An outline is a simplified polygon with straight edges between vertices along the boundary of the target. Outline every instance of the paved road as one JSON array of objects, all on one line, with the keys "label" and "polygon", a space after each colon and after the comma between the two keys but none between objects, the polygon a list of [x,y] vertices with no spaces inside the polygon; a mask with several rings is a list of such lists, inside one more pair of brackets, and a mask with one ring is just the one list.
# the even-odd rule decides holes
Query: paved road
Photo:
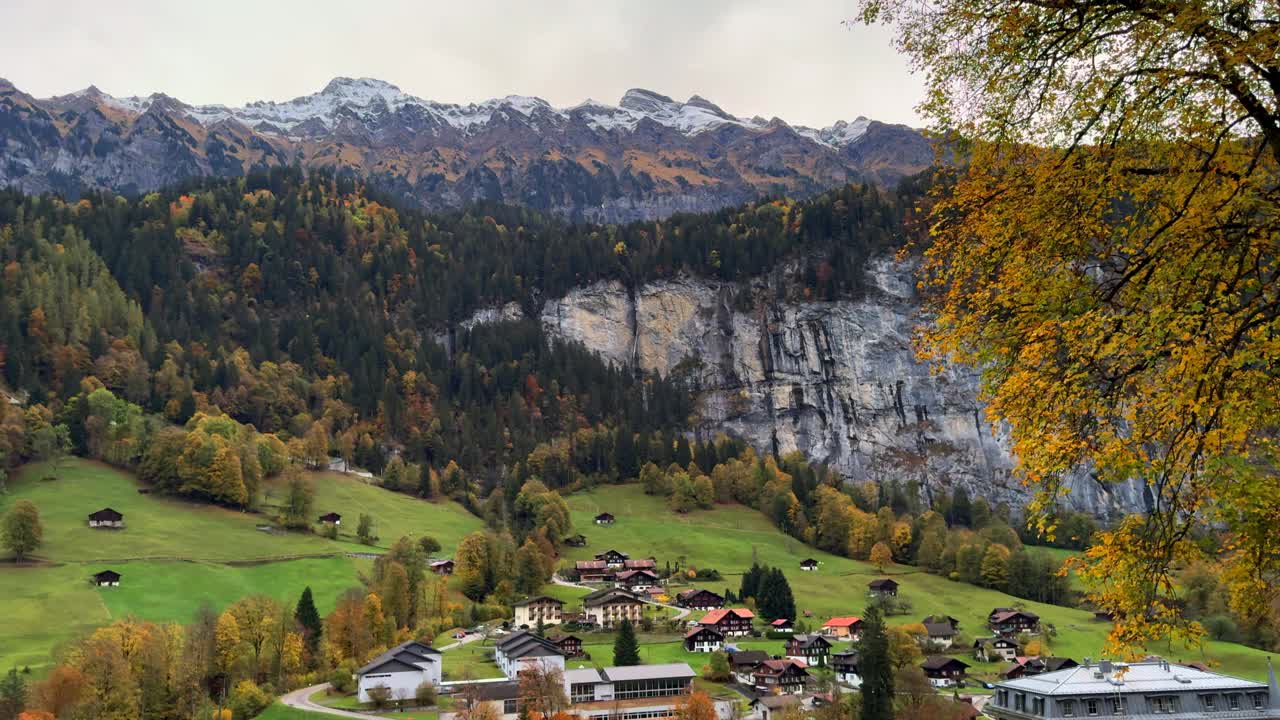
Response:
[{"label": "paved road", "polygon": [[311,702],[310,696],[328,688],[328,683],[322,683],[290,692],[280,698],[281,703],[287,706],[305,711],[332,715],[340,717],[355,718],[362,720],[369,720],[370,715],[327,707]]},{"label": "paved road", "polygon": [[[602,588],[570,582],[562,578],[558,574],[554,574],[552,578],[553,583],[562,586],[576,588],[591,591],[595,591]],[[687,608],[661,603],[651,600],[645,601],[656,606],[677,610],[677,613],[673,619],[678,620],[683,620],[689,616],[691,610]]]}]

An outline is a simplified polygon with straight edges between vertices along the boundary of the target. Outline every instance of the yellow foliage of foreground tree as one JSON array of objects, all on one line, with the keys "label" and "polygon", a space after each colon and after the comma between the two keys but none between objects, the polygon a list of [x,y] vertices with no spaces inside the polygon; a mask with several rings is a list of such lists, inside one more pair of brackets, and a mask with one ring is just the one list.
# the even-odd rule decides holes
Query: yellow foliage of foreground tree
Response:
[{"label": "yellow foliage of foreground tree", "polygon": [[866,0],[861,20],[895,24],[901,47],[925,73],[929,93],[921,109],[945,137],[964,138],[947,149],[961,169],[943,173],[933,200],[920,284],[936,322],[922,334],[925,356],[978,367],[992,420],[1009,422],[1022,476],[1041,492],[1033,508],[1045,532],[1053,533],[1052,506],[1083,467],[1103,483],[1145,482],[1151,510],[1102,533],[1080,569],[1094,603],[1117,617],[1108,650],[1134,653],[1146,642],[1170,637],[1197,642],[1203,629],[1180,618],[1171,568],[1198,554],[1187,538],[1197,526],[1226,530],[1226,575],[1231,609],[1258,630],[1270,619],[1280,565],[1280,483],[1276,469],[1280,374],[1280,190],[1277,185],[1280,156],[1280,46],[1274,3],[1100,0]]}]

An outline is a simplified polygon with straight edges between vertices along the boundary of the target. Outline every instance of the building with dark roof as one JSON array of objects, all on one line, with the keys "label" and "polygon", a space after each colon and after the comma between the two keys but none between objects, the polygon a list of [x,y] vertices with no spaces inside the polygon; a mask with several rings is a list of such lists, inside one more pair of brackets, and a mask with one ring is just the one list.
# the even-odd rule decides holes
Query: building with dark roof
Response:
[{"label": "building with dark roof", "polygon": [[330,512],[320,516],[319,515],[318,522],[338,526],[341,522],[341,515],[335,512]]},{"label": "building with dark roof", "polygon": [[1008,635],[1024,632],[1034,633],[1039,631],[1040,617],[1034,612],[1009,608],[994,608],[988,615],[988,626],[991,631],[997,634]]},{"label": "building with dark roof", "polygon": [[685,636],[683,644],[686,651],[691,652],[716,652],[723,648],[725,635],[713,627],[699,626],[688,631]]},{"label": "building with dark roof", "polygon": [[807,666],[825,667],[828,663],[832,645],[824,636],[815,634],[796,634],[787,640],[785,647],[785,656],[790,659],[803,661]]},{"label": "building with dark roof", "polygon": [[618,586],[635,591],[642,591],[660,585],[660,580],[655,572],[644,569],[624,570],[615,574],[615,581]]},{"label": "building with dark roof", "polygon": [[923,625],[926,631],[928,644],[935,648],[946,649],[950,648],[957,633],[953,626],[949,623],[943,622],[925,622]]},{"label": "building with dark roof", "polygon": [[440,651],[418,641],[408,641],[392,648],[381,654],[357,671],[357,699],[363,703],[374,700],[368,692],[372,689],[385,687],[390,697],[414,697],[419,686],[426,684],[439,687],[442,676],[442,656]]},{"label": "building with dark roof", "polygon": [[710,610],[723,607],[725,601],[724,597],[710,590],[693,588],[682,592],[677,595],[676,604],[682,607],[697,610]]},{"label": "building with dark roof", "polygon": [[101,587],[118,587],[120,583],[121,574],[112,570],[105,570],[94,574],[92,578],[94,585]]},{"label": "building with dark roof", "polygon": [[771,659],[770,653],[760,650],[729,650],[727,654],[731,671],[738,682],[749,686],[753,681],[752,676],[753,669],[762,662]]},{"label": "building with dark roof", "polygon": [[753,686],[756,691],[771,694],[794,694],[802,692],[810,676],[802,662],[789,659],[770,659],[761,662],[752,670]]},{"label": "building with dark roof", "polygon": [[1268,666],[1268,683],[1264,684],[1161,660],[1124,664],[1105,661],[998,682],[991,700],[983,710],[997,720],[1031,720],[1035,718],[1081,718],[1119,715],[1131,718],[1157,717],[1169,720],[1199,720],[1204,718],[1280,720],[1280,685],[1276,680],[1274,668]]},{"label": "building with dark roof", "polygon": [[868,582],[869,594],[877,596],[896,596],[899,586],[897,582],[891,579],[878,579]]},{"label": "building with dark roof", "polygon": [[495,645],[494,654],[494,661],[508,678],[517,679],[519,672],[530,665],[540,665],[544,671],[563,671],[565,667],[565,655],[552,641],[529,632],[521,630],[506,636]]},{"label": "building with dark roof", "polygon": [[604,561],[608,566],[617,568],[622,566],[629,557],[627,553],[613,549],[609,549],[595,555],[595,560]]},{"label": "building with dark roof", "polygon": [[594,519],[595,524],[600,525],[612,525],[616,520],[615,515],[605,512],[597,515]]},{"label": "building with dark roof", "polygon": [[961,660],[947,656],[934,655],[927,658],[920,666],[926,676],[935,687],[952,687],[958,685],[964,678],[969,665]]},{"label": "building with dark roof", "polygon": [[861,684],[860,669],[860,655],[856,649],[848,648],[831,656],[831,666],[835,673],[837,682],[855,689],[859,688]]},{"label": "building with dark roof", "polygon": [[109,528],[119,528],[124,526],[123,519],[123,514],[108,507],[95,512],[88,515],[88,521],[89,527],[96,528],[102,527]]},{"label": "building with dark roof", "polygon": [[443,559],[445,560],[434,561],[430,563],[430,570],[437,575],[445,576],[452,575],[455,565],[454,561],[451,559]]},{"label": "building with dark roof", "polygon": [[975,639],[973,645],[974,655],[977,660],[984,662],[994,662],[1002,660],[1010,663],[1016,658],[1018,650],[1018,644],[1014,641],[1005,637],[995,636]]},{"label": "building with dark roof", "polygon": [[803,559],[800,564],[802,571],[815,571],[818,569],[819,563],[816,559],[811,558]]},{"label": "building with dark roof", "polygon": [[562,636],[552,636],[548,638],[567,658],[573,658],[583,655],[583,649],[582,640],[578,637],[574,635],[566,635]]}]

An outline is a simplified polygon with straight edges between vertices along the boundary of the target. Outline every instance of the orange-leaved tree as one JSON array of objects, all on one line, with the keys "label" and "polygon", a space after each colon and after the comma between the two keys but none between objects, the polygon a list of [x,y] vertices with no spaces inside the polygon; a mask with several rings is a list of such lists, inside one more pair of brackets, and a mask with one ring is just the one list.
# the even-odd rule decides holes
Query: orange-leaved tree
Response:
[{"label": "orange-leaved tree", "polygon": [[1280,373],[1280,48],[1274,3],[1099,0],[865,0],[860,19],[896,25],[900,47],[924,73],[928,93],[920,108],[946,143],[949,169],[940,173],[931,204],[920,283],[933,323],[922,331],[922,353],[934,359],[978,367],[991,419],[1008,423],[1022,476],[1041,492],[1031,509],[1045,532],[1054,532],[1053,507],[1074,477],[1114,484],[1142,482],[1147,507],[1100,533],[1079,569],[1093,602],[1116,617],[1109,650],[1135,653],[1148,641],[1171,637],[1196,642],[1204,631],[1181,617],[1172,568],[1201,552],[1188,539],[1199,528],[1223,533],[1229,607],[1257,633],[1270,621],[1280,573],[1280,483],[1276,468]]}]

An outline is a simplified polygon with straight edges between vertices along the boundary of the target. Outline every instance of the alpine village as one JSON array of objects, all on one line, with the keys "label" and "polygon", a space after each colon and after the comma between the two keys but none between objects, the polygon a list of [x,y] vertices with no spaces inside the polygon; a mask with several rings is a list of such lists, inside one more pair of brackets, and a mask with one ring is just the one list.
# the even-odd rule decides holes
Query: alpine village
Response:
[{"label": "alpine village", "polygon": [[[15,3],[0,10],[12,46],[1,50],[0,168],[0,720],[1053,720],[1071,718],[1280,720],[1280,12],[1274,2],[819,1],[810,3],[564,3],[229,3],[194,15],[145,0],[105,7]],[[639,81],[723,94],[742,116],[704,98],[630,88],[616,103],[583,100]],[[406,83],[337,75],[368,66]]]}]

